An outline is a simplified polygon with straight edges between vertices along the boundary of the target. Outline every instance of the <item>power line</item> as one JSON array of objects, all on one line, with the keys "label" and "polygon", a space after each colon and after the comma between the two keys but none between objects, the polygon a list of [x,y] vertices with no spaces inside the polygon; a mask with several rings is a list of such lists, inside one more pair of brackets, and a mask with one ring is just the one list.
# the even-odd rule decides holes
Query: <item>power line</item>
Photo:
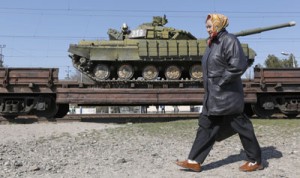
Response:
[{"label": "power line", "polygon": [[[144,17],[146,18],[154,16],[152,15],[136,15],[138,14],[133,15],[125,14],[127,15],[121,14],[111,14],[113,13],[105,14],[85,14],[65,13],[56,13],[34,12],[1,12],[0,10],[0,14],[15,14],[28,15],[34,14],[34,15],[38,14],[41,15],[60,16],[68,16],[72,17],[76,16],[83,17],[114,17],[118,18],[122,17],[131,18],[139,18]],[[279,15],[275,13],[271,15],[266,14],[262,15],[251,15],[243,16],[239,15],[235,16],[236,15],[231,15],[230,18],[236,18],[249,19],[260,18],[258,19],[265,18],[291,18],[300,17],[300,14],[296,13],[298,14],[292,15],[293,14],[287,15],[283,13],[279,13],[281,14]],[[168,17],[181,18],[203,18],[207,15],[170,15],[170,12],[167,12],[163,11],[165,12],[160,12],[158,13],[164,14],[168,14]],[[219,13],[224,13],[229,14],[231,13],[221,12]],[[260,14],[258,13],[252,13],[255,14]],[[155,13],[157,12],[153,12],[151,13]]]},{"label": "power line", "polygon": [[[60,16],[68,16],[72,17],[76,16],[83,17],[114,17],[118,18],[122,17],[131,18],[139,18],[144,17],[146,18],[154,16],[152,15],[153,13],[150,15],[137,15],[136,13],[132,15],[128,14],[125,14],[121,12],[121,14],[112,14],[112,12],[107,14],[83,14],[79,12],[79,15],[75,12],[69,13],[70,12],[64,13],[59,13],[39,12],[19,12],[21,11],[15,12],[4,12],[0,10],[0,14],[12,14],[17,15],[15,14],[26,15],[37,15],[35,14],[41,15]],[[281,14],[279,15],[275,13],[271,15],[266,14],[262,15],[257,15],[255,14],[257,13],[252,13],[256,15],[243,15],[244,16],[239,15],[235,16],[236,15],[230,15],[230,18],[240,18],[244,19],[263,18],[287,18],[300,17],[300,14],[291,14],[287,15],[285,14]],[[167,14],[168,17],[181,18],[203,18],[207,15],[177,15],[180,13],[176,13],[176,15],[170,15],[170,12],[158,12],[161,14]]]},{"label": "power line", "polygon": [[[34,11],[52,11],[75,12],[139,12],[143,13],[148,12],[158,12],[162,13],[166,12],[175,13],[209,13],[212,11],[202,10],[146,10],[126,9],[128,10],[122,9],[90,9],[84,8],[86,9],[74,8],[26,8],[20,7],[16,8],[6,7],[1,7],[0,10],[15,10]],[[243,14],[291,14],[300,14],[300,11],[218,11],[224,13]]]},{"label": "power line", "polygon": [[7,38],[27,38],[44,39],[108,39],[108,37],[94,37],[78,36],[56,36],[40,35],[42,36],[38,35],[0,35],[0,37]]},{"label": "power line", "polygon": [[[206,14],[212,11],[200,10],[196,10],[198,11],[192,10],[141,10],[109,9],[81,9],[63,8],[59,9],[45,8],[16,8],[2,7],[0,9],[0,13],[15,14],[31,14],[52,15],[78,16],[101,17],[122,17],[126,16],[128,18],[134,18],[147,17],[152,16],[153,13],[157,13],[168,14],[168,18],[169,17],[184,18],[201,18],[207,15]],[[231,18],[277,18],[296,17],[300,17],[300,11],[241,11],[218,11],[219,13],[234,14],[238,14],[238,16],[231,16]],[[151,15],[139,15],[136,13],[151,13]],[[195,13],[199,14],[199,15],[178,15],[179,14],[190,14]],[[241,16],[241,14],[247,14],[247,16]],[[94,14],[96,13],[107,13],[105,14]],[[134,13],[134,15],[130,15],[127,13]],[[112,14],[114,13],[122,13],[120,14]],[[205,13],[205,15],[201,15],[200,14]],[[176,15],[169,15],[170,14],[176,14]],[[123,14],[126,13],[126,15]],[[251,16],[248,15],[251,14]],[[255,16],[252,15],[255,14]]]},{"label": "power line", "polygon": [[[61,40],[66,40],[72,39],[83,40],[81,39],[90,40],[108,40],[108,37],[104,37],[102,36],[98,37],[86,36],[85,37],[81,36],[54,36],[46,35],[42,36],[30,35],[0,35],[0,37],[5,38],[23,38],[38,39],[42,39]],[[248,38],[242,37],[244,38],[239,38],[246,41],[251,41],[255,40],[260,41],[272,41],[289,42],[294,42],[300,41],[300,38],[288,38],[274,37],[270,38],[266,37],[256,37]],[[201,39],[203,38],[198,38]]]},{"label": "power line", "polygon": [[18,55],[20,56],[14,55],[9,55],[5,57],[8,58],[28,58],[26,57],[35,58],[59,58],[68,57],[68,55],[62,56],[51,56],[47,55],[43,56],[39,56],[25,55]]},{"label": "power line", "polygon": [[65,79],[68,80],[70,80],[70,75],[71,69],[70,71],[70,66],[67,66],[67,70],[65,70],[66,74],[66,75]]}]

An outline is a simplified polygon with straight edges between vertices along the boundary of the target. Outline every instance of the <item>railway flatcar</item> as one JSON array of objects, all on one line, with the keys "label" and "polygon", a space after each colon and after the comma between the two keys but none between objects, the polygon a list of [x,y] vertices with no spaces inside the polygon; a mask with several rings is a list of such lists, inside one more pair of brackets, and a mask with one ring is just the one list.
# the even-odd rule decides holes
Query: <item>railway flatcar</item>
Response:
[{"label": "railway flatcar", "polygon": [[[165,105],[201,105],[203,101],[204,92],[201,80],[197,81],[192,85],[186,85],[184,81],[174,81],[170,83],[159,81],[150,83],[146,83],[139,81],[116,81],[109,83],[106,81],[101,84],[89,83],[82,83],[74,81],[58,81],[58,68],[0,68],[0,115],[7,118],[12,119],[19,116],[33,115],[38,117],[53,118],[60,118],[65,116],[69,110],[69,104],[74,104],[84,106],[123,106],[121,105],[134,106]],[[300,113],[300,68],[286,68],[282,69],[274,68],[262,68],[254,67],[254,79],[243,80],[245,99],[245,112],[250,116],[256,115],[261,118],[269,118],[278,113],[283,114],[290,118],[295,117]]]}]

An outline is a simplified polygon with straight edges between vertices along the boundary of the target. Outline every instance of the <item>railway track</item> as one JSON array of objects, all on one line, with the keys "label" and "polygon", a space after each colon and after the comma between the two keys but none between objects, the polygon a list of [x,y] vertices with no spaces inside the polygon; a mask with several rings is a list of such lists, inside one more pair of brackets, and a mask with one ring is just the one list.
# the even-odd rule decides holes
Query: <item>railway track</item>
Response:
[{"label": "railway track", "polygon": [[31,115],[25,116],[18,116],[17,118],[13,119],[8,119],[1,117],[0,118],[0,124],[8,124],[12,123],[27,124],[34,123],[57,122],[89,122],[112,123],[117,123],[140,122],[161,122],[178,120],[191,119],[196,119],[199,117],[199,113],[195,112],[190,112],[192,113],[166,113],[132,114],[73,114],[67,115],[63,118],[53,119],[48,119]]},{"label": "railway track", "polygon": [[[132,123],[155,122],[163,122],[179,120],[199,119],[199,113],[195,112],[187,112],[185,113],[160,113],[138,114],[100,114],[71,114],[67,115],[63,118],[48,119],[41,117],[40,118],[33,115],[25,116],[19,116],[14,119],[7,119],[0,116],[0,125],[9,124],[21,124],[44,123],[51,123],[80,122],[84,122],[107,123]],[[278,119],[287,118],[284,114],[274,114],[270,119]],[[251,119],[260,119],[255,114]],[[300,115],[294,118],[295,119],[299,119]]]}]

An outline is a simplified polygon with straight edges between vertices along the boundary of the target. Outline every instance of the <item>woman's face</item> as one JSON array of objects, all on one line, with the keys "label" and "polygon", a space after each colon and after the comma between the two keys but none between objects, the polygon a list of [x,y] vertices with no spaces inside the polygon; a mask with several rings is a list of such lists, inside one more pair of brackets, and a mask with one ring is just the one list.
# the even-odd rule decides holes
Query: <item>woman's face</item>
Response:
[{"label": "woman's face", "polygon": [[213,25],[211,19],[208,19],[206,22],[206,29],[210,37],[212,37],[213,33]]}]

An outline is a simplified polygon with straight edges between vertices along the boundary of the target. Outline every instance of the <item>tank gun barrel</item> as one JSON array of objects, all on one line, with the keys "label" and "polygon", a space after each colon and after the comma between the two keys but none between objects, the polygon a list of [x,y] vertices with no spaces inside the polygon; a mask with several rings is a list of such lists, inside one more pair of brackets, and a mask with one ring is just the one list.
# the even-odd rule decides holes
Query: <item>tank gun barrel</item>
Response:
[{"label": "tank gun barrel", "polygon": [[291,27],[296,25],[296,22],[295,21],[291,21],[291,22],[281,24],[265,27],[260,28],[256,28],[248,30],[246,30],[235,33],[233,34],[239,37],[240,36],[244,36],[260,33],[266,31],[282,28],[287,27]]}]

